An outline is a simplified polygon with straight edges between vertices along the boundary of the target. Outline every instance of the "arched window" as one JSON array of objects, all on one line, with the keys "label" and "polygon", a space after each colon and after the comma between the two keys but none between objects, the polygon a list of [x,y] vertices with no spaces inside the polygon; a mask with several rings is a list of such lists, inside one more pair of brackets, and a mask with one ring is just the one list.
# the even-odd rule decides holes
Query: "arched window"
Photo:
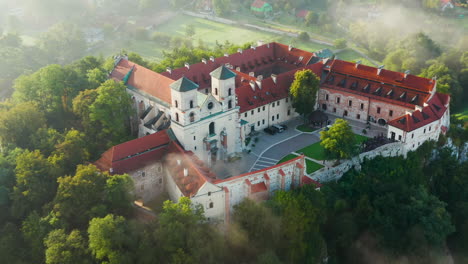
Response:
[{"label": "arched window", "polygon": [[192,113],[190,113],[189,118],[190,118],[190,122],[194,122],[195,120],[195,115],[192,111]]},{"label": "arched window", "polygon": [[232,100],[229,100],[228,103],[228,109],[231,109],[232,107]]},{"label": "arched window", "polygon": [[215,88],[215,95],[218,95],[218,88]]},{"label": "arched window", "polygon": [[179,122],[179,115],[180,114],[176,113],[176,121]]},{"label": "arched window", "polygon": [[178,108],[178,102],[179,101],[175,100],[175,107]]},{"label": "arched window", "polygon": [[191,100],[190,103],[190,108],[193,108],[193,100]]},{"label": "arched window", "polygon": [[215,123],[213,122],[212,121],[209,125],[209,133],[210,135],[215,134]]},{"label": "arched window", "polygon": [[229,88],[228,91],[228,96],[231,96],[232,94],[232,88]]}]

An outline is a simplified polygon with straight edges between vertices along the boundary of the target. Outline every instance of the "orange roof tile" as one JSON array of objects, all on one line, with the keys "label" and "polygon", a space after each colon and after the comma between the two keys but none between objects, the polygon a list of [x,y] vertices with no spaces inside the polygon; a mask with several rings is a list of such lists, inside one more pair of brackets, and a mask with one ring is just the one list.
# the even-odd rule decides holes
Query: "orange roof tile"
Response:
[{"label": "orange roof tile", "polygon": [[165,130],[156,133],[126,142],[115,146],[106,151],[99,160],[94,163],[101,171],[110,171],[111,168],[113,173],[119,174],[123,173],[127,173],[140,168],[155,161],[160,160],[167,151],[167,147],[170,140]]},{"label": "orange roof tile", "polygon": [[415,111],[411,114],[407,114],[390,121],[389,120],[389,125],[400,129],[404,131],[409,132],[417,129],[438,120],[443,116],[447,109],[450,99],[449,95],[439,93],[435,93],[433,97],[427,102],[427,106],[423,107],[421,111],[419,110]]},{"label": "orange roof tile", "polygon": [[121,59],[114,69],[111,74],[111,78],[117,81],[123,81],[126,75],[131,71],[132,71],[127,83],[127,85],[131,86],[143,92],[153,96],[167,103],[171,104],[171,92],[170,85],[175,81],[151,70],[139,65],[124,59]]}]

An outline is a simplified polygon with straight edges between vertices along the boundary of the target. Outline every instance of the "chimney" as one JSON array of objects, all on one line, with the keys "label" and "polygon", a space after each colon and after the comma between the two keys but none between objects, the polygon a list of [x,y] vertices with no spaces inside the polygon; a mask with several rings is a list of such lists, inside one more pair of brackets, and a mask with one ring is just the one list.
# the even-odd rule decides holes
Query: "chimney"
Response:
[{"label": "chimney", "polygon": [[238,52],[242,54],[243,50],[240,48],[238,48],[237,51]]},{"label": "chimney", "polygon": [[210,61],[214,62],[214,57],[212,56],[210,56]]},{"label": "chimney", "polygon": [[185,168],[184,167],[183,172],[184,177],[187,177],[188,175],[188,170],[189,169]]},{"label": "chimney", "polygon": [[179,165],[181,165],[181,160],[179,159],[175,160],[177,161],[177,165],[181,166]]},{"label": "chimney", "polygon": [[270,43],[267,43],[267,48],[270,48]]},{"label": "chimney", "polygon": [[207,64],[207,60],[204,58],[202,58],[202,62],[205,64]]},{"label": "chimney", "polygon": [[293,48],[293,46],[291,45],[290,46],[289,44],[288,49],[290,52]]},{"label": "chimney", "polygon": [[187,69],[190,69],[190,67],[189,63],[185,62],[184,65]]},{"label": "chimney", "polygon": [[249,72],[249,76],[254,77],[255,77],[255,73],[253,72]]},{"label": "chimney", "polygon": [[166,70],[170,75],[172,73],[172,69],[169,67],[167,67]]},{"label": "chimney", "polygon": [[240,67],[236,67],[236,71],[240,72],[241,70],[241,68]]},{"label": "chimney", "polygon": [[381,72],[384,67],[384,65],[380,65],[378,68],[377,73],[377,75],[380,75]]},{"label": "chimney", "polygon": [[254,92],[255,90],[255,82],[253,81],[251,81],[249,82],[251,87]]},{"label": "chimney", "polygon": [[257,86],[258,84],[259,89],[262,89],[262,83],[263,77],[264,76],[261,75],[257,76],[256,80]]},{"label": "chimney", "polygon": [[409,73],[410,75],[410,70],[406,70],[404,73],[404,79],[406,79],[408,75]]},{"label": "chimney", "polygon": [[271,77],[274,83],[276,84],[277,82],[277,75],[275,74],[271,74]]},{"label": "chimney", "polygon": [[225,58],[226,57],[229,57],[229,54],[228,53],[224,53]]},{"label": "chimney", "polygon": [[258,40],[257,42],[257,46],[261,46],[264,45],[264,41],[262,40]]},{"label": "chimney", "polygon": [[357,69],[358,67],[362,62],[361,60],[357,60],[355,66]]},{"label": "chimney", "polygon": [[128,60],[128,55],[126,54],[124,54],[123,57],[125,60]]},{"label": "chimney", "polygon": [[257,48],[253,45],[251,45],[251,49],[255,50]]}]

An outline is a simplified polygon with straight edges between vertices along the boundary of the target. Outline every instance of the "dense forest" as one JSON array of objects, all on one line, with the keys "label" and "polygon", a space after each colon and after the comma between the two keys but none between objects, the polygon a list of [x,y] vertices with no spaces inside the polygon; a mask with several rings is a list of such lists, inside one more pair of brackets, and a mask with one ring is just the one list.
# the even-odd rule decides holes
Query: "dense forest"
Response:
[{"label": "dense forest", "polygon": [[[85,56],[89,47],[77,21],[99,16],[77,2],[72,9],[66,0],[24,1],[37,13],[34,19],[21,22],[10,16],[6,27],[0,30],[0,52],[4,61],[0,67],[0,98],[5,90],[11,91],[11,98],[0,103],[0,263],[307,263],[318,263],[327,258],[329,263],[372,263],[377,256],[386,262],[435,263],[450,252],[456,263],[468,263],[468,165],[459,150],[468,140],[468,123],[453,117],[449,134],[438,142],[427,142],[407,157],[379,158],[363,163],[361,170],[350,170],[340,181],[325,184],[320,191],[308,186],[288,192],[278,191],[271,200],[261,204],[246,200],[237,206],[228,227],[217,227],[204,218],[202,209],[183,199],[177,204],[167,201],[153,222],[146,222],[136,217],[132,202],[132,179],[127,175],[111,175],[98,171],[91,163],[107,148],[134,138],[130,128],[134,111],[124,85],[107,79],[114,65],[114,59],[100,56]],[[405,71],[428,78],[437,77],[438,91],[452,95],[452,113],[465,109],[468,98],[468,37],[448,28],[445,33],[438,27],[402,33],[379,23],[364,23],[357,21],[340,21],[344,26],[338,27],[337,17],[345,17],[342,6],[356,1],[272,0],[273,8],[287,7],[284,12],[291,12],[315,2],[324,11],[312,13],[303,23],[342,35],[365,49],[370,56],[384,64],[387,69]],[[123,51],[119,55],[127,54],[130,60],[158,72],[196,62],[211,56],[217,57],[250,47],[251,42],[240,46],[222,42],[210,47],[189,37],[194,29],[187,28],[185,39],[158,33],[151,36],[152,40],[167,47],[160,61],[148,61],[135,53]],[[188,5],[185,0],[159,1],[104,0],[105,13],[138,15],[151,13],[161,5],[179,9]],[[26,45],[19,32],[32,25],[41,26],[42,18],[47,18],[51,28],[39,35],[37,45]],[[231,11],[248,9],[251,1],[213,0],[215,12],[224,16],[232,15]],[[395,2],[433,14],[440,15],[433,1],[400,0]],[[387,1],[375,1],[381,6]]]}]

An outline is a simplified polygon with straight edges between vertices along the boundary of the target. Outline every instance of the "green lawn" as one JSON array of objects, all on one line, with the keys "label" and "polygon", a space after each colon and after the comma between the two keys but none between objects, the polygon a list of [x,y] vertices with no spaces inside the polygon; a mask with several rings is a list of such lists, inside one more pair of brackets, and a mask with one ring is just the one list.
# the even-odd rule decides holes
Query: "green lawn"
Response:
[{"label": "green lawn", "polygon": [[340,52],[335,55],[339,58],[338,59],[347,61],[356,62],[357,60],[361,60],[362,64],[364,64],[370,66],[374,66],[370,61],[364,58],[358,53],[350,49],[346,49],[346,50]]},{"label": "green lawn", "polygon": [[299,153],[303,153],[305,156],[318,160],[324,160],[325,158],[324,148],[320,145],[320,142],[318,142],[301,149],[295,152]]},{"label": "green lawn", "polygon": [[312,132],[316,130],[316,129],[311,128],[309,125],[301,124],[303,125],[299,125],[295,128],[298,130],[304,132]]},{"label": "green lawn", "polygon": [[[318,142],[301,149],[295,152],[300,153],[302,153],[308,157],[318,160],[325,160],[325,152],[324,148],[320,145],[320,142]],[[360,143],[365,142],[368,138],[366,137],[361,135],[355,134],[357,142]]]},{"label": "green lawn", "polygon": [[299,157],[293,154],[288,154],[288,155],[282,158],[277,164],[278,164],[288,161],[297,157]]},{"label": "green lawn", "polygon": [[321,165],[312,161],[306,159],[305,162],[306,160],[306,170],[307,174],[310,174],[324,167],[324,166]]}]

